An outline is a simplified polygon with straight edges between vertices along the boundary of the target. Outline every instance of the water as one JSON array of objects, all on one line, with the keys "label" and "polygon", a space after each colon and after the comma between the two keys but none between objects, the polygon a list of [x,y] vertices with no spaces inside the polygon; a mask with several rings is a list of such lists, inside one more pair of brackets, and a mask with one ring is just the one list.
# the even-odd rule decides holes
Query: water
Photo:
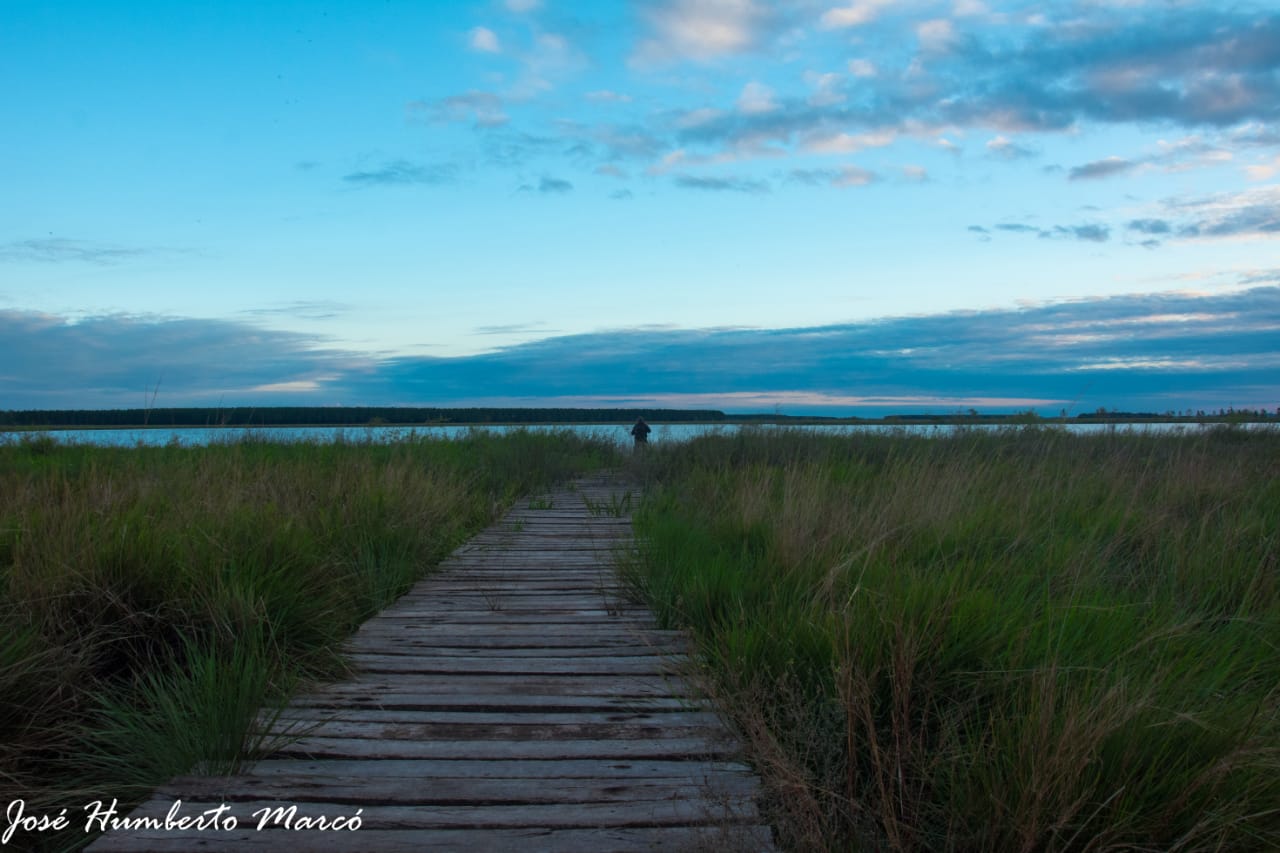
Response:
[{"label": "water", "polygon": [[[489,425],[476,427],[451,425],[410,427],[400,426],[335,427],[311,426],[287,427],[196,427],[129,429],[88,429],[50,430],[37,433],[61,442],[113,446],[161,446],[171,444],[198,446],[249,439],[266,441],[327,443],[337,441],[386,443],[417,437],[454,439],[474,429],[496,433],[522,429],[533,431],[570,431],[606,438],[621,444],[630,444],[630,424],[576,424],[572,425],[535,425],[521,426]],[[915,424],[903,425],[857,424],[776,425],[765,424],[764,429],[800,429],[821,434],[886,433],[900,432],[919,435],[947,435],[959,427],[949,425]],[[709,433],[732,434],[743,427],[738,424],[680,424],[653,424],[652,443],[678,442]],[[1165,432],[1203,429],[1212,424],[1140,423],[1113,424],[1069,424],[1052,427],[1074,433],[1094,433],[1112,430],[1131,430],[1147,432]],[[978,424],[958,428],[988,430],[1009,429],[1010,425]]]}]

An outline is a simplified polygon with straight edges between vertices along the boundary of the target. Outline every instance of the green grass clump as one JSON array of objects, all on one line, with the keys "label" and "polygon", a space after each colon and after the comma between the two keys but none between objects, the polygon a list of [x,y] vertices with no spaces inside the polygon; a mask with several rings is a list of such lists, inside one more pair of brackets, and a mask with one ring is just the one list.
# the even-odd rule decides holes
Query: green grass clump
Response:
[{"label": "green grass clump", "polygon": [[249,439],[206,447],[109,448],[26,440],[0,443],[0,731],[0,801],[26,800],[27,813],[54,813],[100,797],[138,798],[177,772],[233,772],[265,747],[256,733],[258,709],[281,703],[299,681],[338,673],[342,665],[336,648],[360,623],[390,603],[468,536],[492,521],[515,497],[612,462],[617,451],[609,442],[560,433],[517,431],[499,436],[476,431],[454,441],[409,436],[399,442],[273,443]]},{"label": "green grass clump", "polygon": [[1031,429],[1001,433],[825,437],[793,431],[748,431],[655,448],[635,464],[649,492],[636,520],[645,548],[627,573],[666,623],[688,626],[698,639],[715,690],[747,737],[771,790],[785,842],[796,849],[997,850],[1270,850],[1280,846],[1280,437],[1273,429],[1085,436]]}]

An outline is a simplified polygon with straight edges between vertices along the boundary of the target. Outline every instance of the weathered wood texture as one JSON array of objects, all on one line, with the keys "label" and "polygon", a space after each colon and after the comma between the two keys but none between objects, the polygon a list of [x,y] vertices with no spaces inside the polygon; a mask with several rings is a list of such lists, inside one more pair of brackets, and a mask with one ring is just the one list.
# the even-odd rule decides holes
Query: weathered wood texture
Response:
[{"label": "weathered wood texture", "polygon": [[[687,648],[682,634],[657,629],[649,612],[627,600],[613,570],[613,555],[632,544],[627,486],[598,476],[546,495],[520,501],[503,519],[456,550],[433,575],[362,627],[348,644],[353,677],[297,697],[273,725],[290,737],[282,748],[241,777],[175,778],[127,817],[179,820],[221,808],[222,823],[192,821],[187,828],[117,828],[99,837],[91,851],[291,849],[326,851],[506,851],[773,850],[772,834],[755,809],[758,785],[729,732],[680,675]],[[359,815],[359,828],[317,829],[321,822]]]}]

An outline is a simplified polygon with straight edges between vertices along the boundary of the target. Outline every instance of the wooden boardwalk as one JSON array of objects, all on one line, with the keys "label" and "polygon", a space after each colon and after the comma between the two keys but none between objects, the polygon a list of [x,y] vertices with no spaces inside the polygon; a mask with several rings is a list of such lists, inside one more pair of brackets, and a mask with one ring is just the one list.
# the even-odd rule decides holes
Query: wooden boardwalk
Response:
[{"label": "wooden boardwalk", "polygon": [[433,575],[361,628],[349,644],[356,677],[294,699],[282,721],[305,727],[304,735],[242,776],[175,778],[128,817],[212,818],[185,828],[110,830],[90,847],[93,852],[262,849],[392,851],[528,851],[773,850],[770,831],[756,812],[757,781],[739,758],[739,746],[678,673],[685,649],[680,634],[656,629],[649,612],[624,600],[611,567],[612,555],[632,540],[624,487],[598,476],[538,498],[522,500],[503,519],[456,550]]}]

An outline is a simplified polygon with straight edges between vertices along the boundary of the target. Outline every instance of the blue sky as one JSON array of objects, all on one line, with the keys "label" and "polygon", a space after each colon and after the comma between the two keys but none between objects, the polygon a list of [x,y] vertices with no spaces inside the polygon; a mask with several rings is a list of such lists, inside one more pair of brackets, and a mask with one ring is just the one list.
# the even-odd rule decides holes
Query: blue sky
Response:
[{"label": "blue sky", "polygon": [[1280,10],[1275,3],[794,0],[383,2],[126,3],[0,2],[0,188],[0,408],[263,404],[424,405],[665,405],[832,414],[930,410],[1280,407]]}]

